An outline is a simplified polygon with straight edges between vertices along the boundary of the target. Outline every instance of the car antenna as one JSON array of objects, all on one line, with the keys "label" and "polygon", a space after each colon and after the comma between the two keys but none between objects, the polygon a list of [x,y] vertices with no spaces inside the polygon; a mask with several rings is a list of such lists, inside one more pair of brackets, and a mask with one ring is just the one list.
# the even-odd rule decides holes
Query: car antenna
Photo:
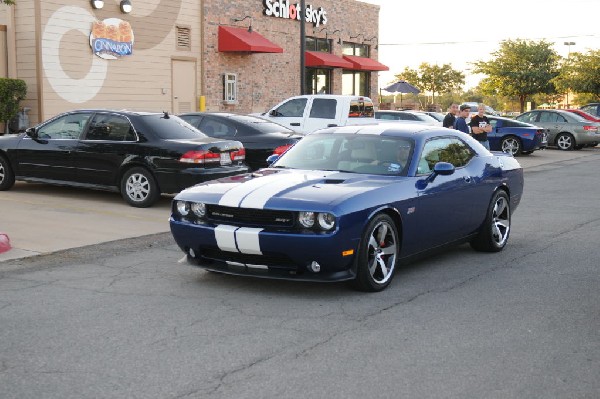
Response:
[{"label": "car antenna", "polygon": [[165,119],[169,119],[170,117],[167,111],[163,111],[163,115],[164,113],[163,118]]}]

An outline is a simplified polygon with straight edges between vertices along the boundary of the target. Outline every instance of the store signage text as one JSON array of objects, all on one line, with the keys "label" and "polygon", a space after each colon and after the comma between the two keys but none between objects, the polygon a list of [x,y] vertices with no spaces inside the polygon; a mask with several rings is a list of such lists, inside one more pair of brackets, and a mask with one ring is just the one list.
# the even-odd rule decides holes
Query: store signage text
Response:
[{"label": "store signage text", "polygon": [[92,31],[90,35],[90,45],[95,55],[105,59],[115,59],[118,57],[130,55],[133,53],[133,45],[134,41],[133,32],[129,23],[125,21],[115,18],[111,18],[103,21],[95,21],[92,27]]},{"label": "store signage text", "polygon": [[[264,10],[264,15],[273,17],[291,19],[300,21],[302,11],[299,4],[291,4],[289,0],[281,0],[277,1],[271,0],[263,0]],[[317,8],[307,4],[306,10],[305,22],[312,23],[317,27],[320,25],[325,25],[327,21],[326,11],[321,7]]]}]

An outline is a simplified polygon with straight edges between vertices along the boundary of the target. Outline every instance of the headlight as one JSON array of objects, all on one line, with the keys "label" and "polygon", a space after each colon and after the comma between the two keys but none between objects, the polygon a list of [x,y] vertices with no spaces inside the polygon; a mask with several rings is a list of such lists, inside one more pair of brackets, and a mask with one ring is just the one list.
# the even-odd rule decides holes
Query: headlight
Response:
[{"label": "headlight", "polygon": [[311,228],[314,226],[315,220],[315,216],[314,212],[302,211],[303,212],[299,212],[298,220],[301,225],[306,228]]},{"label": "headlight", "polygon": [[317,218],[319,226],[323,229],[326,230],[330,230],[334,228],[335,226],[335,216],[329,213],[319,213]]},{"label": "headlight", "polygon": [[187,202],[183,201],[177,201],[175,205],[176,207],[176,211],[182,216],[187,216],[189,212],[189,205]]},{"label": "headlight", "polygon": [[206,205],[203,203],[192,203],[191,206],[191,210],[194,214],[196,216],[200,218],[203,218],[206,214]]}]

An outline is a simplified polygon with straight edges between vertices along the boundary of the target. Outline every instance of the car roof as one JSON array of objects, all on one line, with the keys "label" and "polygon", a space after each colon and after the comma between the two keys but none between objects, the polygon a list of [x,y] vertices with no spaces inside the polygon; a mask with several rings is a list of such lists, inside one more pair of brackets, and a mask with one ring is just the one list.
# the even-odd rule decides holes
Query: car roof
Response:
[{"label": "car roof", "polygon": [[405,122],[401,123],[395,122],[381,123],[359,125],[354,125],[330,128],[322,129],[310,134],[359,134],[370,135],[393,136],[403,137],[424,136],[432,136],[442,134],[453,133],[452,130],[434,126],[427,125],[420,123],[415,123]]}]

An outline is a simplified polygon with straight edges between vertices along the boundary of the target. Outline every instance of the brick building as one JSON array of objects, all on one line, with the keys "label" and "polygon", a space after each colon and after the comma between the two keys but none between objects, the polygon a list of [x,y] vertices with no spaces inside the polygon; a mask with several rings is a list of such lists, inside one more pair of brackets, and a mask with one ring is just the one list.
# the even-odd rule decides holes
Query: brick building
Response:
[{"label": "brick building", "polygon": [[[287,0],[152,0],[144,2],[137,0],[18,0],[14,6],[0,5],[0,77],[24,79],[28,87],[28,94],[22,105],[31,109],[29,115],[32,125],[65,110],[80,108],[100,108],[182,112],[201,109],[245,113],[262,111],[289,96],[300,94],[300,24],[297,4]],[[377,97],[377,71],[388,68],[376,61],[379,7],[354,0],[307,0],[306,47],[306,93],[356,94]],[[125,10],[128,3],[132,11]]]}]

